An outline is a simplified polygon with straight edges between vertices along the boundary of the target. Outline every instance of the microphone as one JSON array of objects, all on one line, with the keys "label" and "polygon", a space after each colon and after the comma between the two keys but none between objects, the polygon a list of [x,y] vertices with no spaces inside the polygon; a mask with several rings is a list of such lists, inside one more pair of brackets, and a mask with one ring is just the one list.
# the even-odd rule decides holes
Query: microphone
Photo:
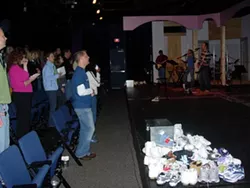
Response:
[{"label": "microphone", "polygon": [[179,57],[176,58],[179,59],[183,57],[187,56],[187,53]]}]

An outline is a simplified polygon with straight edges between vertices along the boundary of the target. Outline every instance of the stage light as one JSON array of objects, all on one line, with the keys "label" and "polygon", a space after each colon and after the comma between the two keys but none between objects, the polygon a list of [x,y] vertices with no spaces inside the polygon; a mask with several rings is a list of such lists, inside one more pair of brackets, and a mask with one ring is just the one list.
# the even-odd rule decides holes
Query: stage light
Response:
[{"label": "stage light", "polygon": [[119,43],[120,41],[120,39],[119,38],[115,38],[114,41],[114,43]]},{"label": "stage light", "polygon": [[103,20],[103,17],[98,18],[101,20]]},{"label": "stage light", "polygon": [[97,0],[93,0],[92,4],[96,4]]},{"label": "stage light", "polygon": [[24,2],[23,12],[27,12],[27,9],[26,2]]},{"label": "stage light", "polygon": [[99,9],[95,12],[98,14],[100,14],[100,10]]}]

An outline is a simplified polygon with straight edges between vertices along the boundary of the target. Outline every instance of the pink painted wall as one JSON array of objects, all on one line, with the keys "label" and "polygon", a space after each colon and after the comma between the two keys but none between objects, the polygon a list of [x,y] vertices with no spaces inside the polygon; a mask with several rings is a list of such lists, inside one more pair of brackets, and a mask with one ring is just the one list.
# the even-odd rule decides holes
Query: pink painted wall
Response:
[{"label": "pink painted wall", "polygon": [[141,16],[123,17],[123,30],[126,31],[130,31],[135,29],[141,25],[148,22],[155,21],[172,21],[178,23],[182,25],[188,29],[201,29],[204,21],[208,19],[213,19],[218,27],[225,24],[228,20],[232,18],[237,12],[246,7],[250,6],[250,0],[246,0],[226,10],[219,13],[207,14],[203,15],[191,16]]}]

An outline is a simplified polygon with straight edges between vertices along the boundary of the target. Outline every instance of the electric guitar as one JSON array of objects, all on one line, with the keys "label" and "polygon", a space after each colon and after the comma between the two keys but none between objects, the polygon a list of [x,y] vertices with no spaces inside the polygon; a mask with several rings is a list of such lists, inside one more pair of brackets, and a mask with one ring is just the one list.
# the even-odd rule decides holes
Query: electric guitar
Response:
[{"label": "electric guitar", "polygon": [[[205,60],[206,55],[205,55],[200,58],[202,59],[197,60],[196,63],[195,62],[197,68],[196,69],[195,73],[200,73],[201,69],[202,69],[203,65],[207,63]],[[208,54],[208,56],[213,56],[213,54]]]},{"label": "electric guitar", "polygon": [[165,60],[160,63],[162,64],[156,63],[155,64],[155,68],[158,70],[163,67],[166,67],[166,62],[169,60]]}]

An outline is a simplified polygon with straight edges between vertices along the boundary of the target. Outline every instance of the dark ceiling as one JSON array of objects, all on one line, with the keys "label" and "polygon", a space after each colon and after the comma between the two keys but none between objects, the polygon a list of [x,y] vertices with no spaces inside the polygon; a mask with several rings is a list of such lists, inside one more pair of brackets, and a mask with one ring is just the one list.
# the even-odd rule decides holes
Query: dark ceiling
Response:
[{"label": "dark ceiling", "polygon": [[[74,28],[84,23],[84,27],[93,28],[93,22],[100,31],[109,25],[105,23],[122,23],[122,16],[156,15],[195,15],[219,12],[228,8],[244,0],[227,0],[222,3],[217,0],[136,0],[97,0],[96,4],[92,4],[92,0],[2,0],[1,5],[0,16],[0,20],[6,19],[10,21],[11,29],[8,41],[19,44],[23,44],[27,43],[35,45],[44,43],[44,46],[49,45],[46,43],[55,43],[63,41],[66,47],[71,41],[71,34]],[[250,13],[250,9],[249,8],[236,15],[238,16],[242,16]],[[96,14],[97,9],[101,10],[100,14]],[[71,7],[74,1],[77,2],[74,6],[74,8]],[[98,19],[103,16],[103,20]]]},{"label": "dark ceiling", "polygon": [[[122,16],[145,15],[195,15],[219,12],[228,8],[244,0],[229,0],[218,3],[218,0],[153,0],[95,0],[98,2],[94,5],[92,4],[92,0],[75,0],[76,3],[73,9],[71,6],[74,0],[5,0],[6,1],[2,6],[1,4],[0,18],[7,18],[17,20],[27,18],[32,20],[43,21],[42,23],[51,22],[61,23],[63,21],[67,23],[72,19],[93,21],[96,20],[102,15],[106,20],[114,20],[122,17]],[[96,12],[97,8],[101,10],[101,14],[97,16]],[[24,11],[24,6],[28,7],[25,13]]]}]

